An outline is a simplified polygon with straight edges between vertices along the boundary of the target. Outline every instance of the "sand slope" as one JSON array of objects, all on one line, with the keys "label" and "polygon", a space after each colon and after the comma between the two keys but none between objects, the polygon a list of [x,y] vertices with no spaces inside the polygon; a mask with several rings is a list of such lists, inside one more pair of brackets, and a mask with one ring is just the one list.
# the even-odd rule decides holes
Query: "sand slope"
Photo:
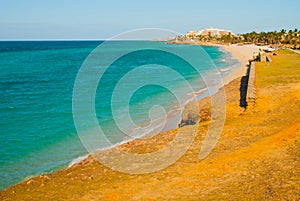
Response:
[{"label": "sand slope", "polygon": [[[300,200],[300,163],[300,55],[282,50],[277,57],[272,58],[274,62],[257,64],[257,75],[258,97],[255,105],[247,108],[245,112],[240,105],[240,94],[241,78],[237,78],[225,86],[227,101],[226,121],[222,135],[217,145],[211,154],[203,160],[199,160],[198,156],[203,139],[209,126],[210,118],[209,98],[200,101],[202,121],[197,125],[182,127],[186,132],[198,126],[198,133],[194,142],[184,156],[174,164],[163,170],[154,173],[141,175],[131,175],[114,171],[107,168],[90,158],[68,169],[48,175],[43,175],[29,180],[0,192],[0,200]],[[154,136],[150,139],[137,141],[125,144],[120,148],[129,152],[140,153],[150,152],[163,148],[166,143],[173,139],[175,131],[171,131]]]}]

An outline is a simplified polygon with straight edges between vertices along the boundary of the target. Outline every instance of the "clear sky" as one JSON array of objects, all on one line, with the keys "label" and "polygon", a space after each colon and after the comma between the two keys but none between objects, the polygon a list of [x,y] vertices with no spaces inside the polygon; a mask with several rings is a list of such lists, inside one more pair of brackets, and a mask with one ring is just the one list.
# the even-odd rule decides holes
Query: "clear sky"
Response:
[{"label": "clear sky", "polygon": [[300,28],[300,0],[204,0],[111,0],[0,0],[0,40],[23,39],[102,39],[109,38],[119,33],[133,29],[146,28],[159,28],[170,29],[182,33],[192,30],[198,30],[203,28],[212,27],[228,29],[236,33],[255,31],[264,31]]}]

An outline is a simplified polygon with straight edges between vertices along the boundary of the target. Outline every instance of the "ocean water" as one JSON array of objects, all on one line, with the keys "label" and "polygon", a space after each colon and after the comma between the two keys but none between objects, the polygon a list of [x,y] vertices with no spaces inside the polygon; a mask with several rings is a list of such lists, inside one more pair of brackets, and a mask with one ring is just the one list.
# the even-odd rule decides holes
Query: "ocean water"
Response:
[{"label": "ocean water", "polygon": [[[98,122],[110,141],[114,144],[133,139],[126,135],[123,131],[134,133],[136,138],[140,133],[135,131],[133,127],[128,126],[126,111],[129,111],[132,122],[137,125],[148,125],[150,121],[149,112],[153,106],[159,105],[164,108],[170,123],[163,127],[163,131],[172,128],[176,123],[180,109],[177,100],[179,99],[169,89],[179,89],[182,100],[188,101],[188,96],[183,86],[183,81],[165,71],[161,66],[165,66],[177,72],[189,83],[193,86],[193,90],[198,91],[205,90],[205,83],[199,79],[198,71],[204,76],[210,76],[212,69],[217,68],[223,77],[240,64],[228,54],[215,47],[203,47],[192,45],[169,45],[162,42],[140,41],[114,41],[108,47],[95,49],[103,41],[14,41],[2,42],[0,44],[0,174],[0,190],[13,185],[29,177],[45,173],[49,173],[68,166],[73,161],[88,154],[77,133],[73,119],[72,107],[74,84],[81,67],[90,53],[113,55],[125,51],[130,52],[113,61],[103,74],[95,93],[95,111]],[[86,75],[97,76],[98,71],[104,71],[107,61],[94,59],[90,57],[87,63],[90,70]],[[188,52],[197,63],[196,70],[181,57],[159,50],[168,48]],[[129,76],[122,84],[120,88],[115,87],[123,76]],[[129,104],[127,99],[129,91],[136,86],[140,86],[130,95]],[[154,111],[154,119],[160,122],[161,114]],[[84,120],[86,114],[83,110],[80,114]],[[87,121],[84,125],[88,131],[90,125]],[[114,107],[111,106],[112,97],[115,97]],[[100,149],[106,145],[92,145]],[[135,50],[140,47],[148,47],[140,51]],[[137,73],[127,74],[137,68]],[[74,94],[79,96],[84,94],[84,88],[81,94]],[[142,86],[144,82],[150,84]],[[154,128],[153,133],[158,132]],[[118,128],[119,124],[123,129]],[[88,79],[84,80],[88,83]]]}]

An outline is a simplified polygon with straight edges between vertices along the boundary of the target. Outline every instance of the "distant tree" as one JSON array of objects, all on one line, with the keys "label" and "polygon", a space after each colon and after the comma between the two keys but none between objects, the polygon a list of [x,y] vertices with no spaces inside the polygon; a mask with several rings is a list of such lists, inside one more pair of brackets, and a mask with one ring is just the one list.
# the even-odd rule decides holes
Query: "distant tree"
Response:
[{"label": "distant tree", "polygon": [[263,32],[258,33],[254,31],[247,33],[241,34],[237,36],[233,35],[230,33],[219,36],[213,36],[210,31],[207,35],[197,35],[189,36],[185,35],[180,37],[176,37],[176,39],[184,40],[191,39],[198,40],[204,42],[228,43],[238,43],[242,42],[251,43],[257,44],[257,43],[269,45],[267,44],[285,44],[292,45],[296,46],[300,44],[300,34],[299,30],[296,28],[293,30],[289,30],[281,29],[278,33],[277,31]]}]

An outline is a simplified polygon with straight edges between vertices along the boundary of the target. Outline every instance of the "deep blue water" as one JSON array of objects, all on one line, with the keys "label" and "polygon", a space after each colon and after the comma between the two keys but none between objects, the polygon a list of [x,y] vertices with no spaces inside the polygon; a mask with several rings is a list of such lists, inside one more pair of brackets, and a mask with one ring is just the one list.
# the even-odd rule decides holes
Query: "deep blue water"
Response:
[{"label": "deep blue water", "polygon": [[[73,87],[80,68],[87,57],[102,41],[43,41],[27,42],[16,41],[12,42],[0,42],[0,170],[0,190],[21,181],[28,177],[57,170],[67,166],[75,159],[88,153],[81,143],[74,125],[72,113],[72,103]],[[114,109],[121,125],[126,127],[127,123],[124,114],[126,107],[126,96],[130,88],[134,86],[140,81],[149,80],[162,83],[168,86],[181,89],[182,84],[181,80],[171,76],[163,71],[158,65],[167,66],[180,74],[192,85],[194,90],[199,90],[205,87],[203,82],[199,81],[199,75],[184,59],[172,54],[157,49],[164,48],[175,48],[181,51],[190,52],[194,59],[198,61],[196,68],[205,76],[209,76],[213,61],[217,68],[221,69],[236,64],[236,60],[230,60],[228,54],[221,51],[215,47],[204,47],[189,45],[170,45],[160,42],[138,41],[114,41],[109,48],[99,49],[96,53],[112,55],[125,50],[131,52],[114,61],[105,72],[97,88],[95,100],[95,108],[98,121],[112,143],[118,143],[127,138],[117,126],[112,116],[112,111],[110,102],[117,82],[129,72],[142,66],[142,74],[136,74],[124,81],[122,90],[119,90]],[[152,84],[140,88],[131,95],[129,111],[133,122],[139,125],[145,125],[150,120],[148,113],[153,105],[162,105],[171,114],[174,109],[178,108],[175,96],[163,86]],[[102,64],[109,62],[90,58],[89,65],[91,77],[106,66]],[[139,51],[129,51],[141,46],[149,48]],[[181,97],[188,97],[183,87]],[[207,60],[205,53],[209,55],[212,61]],[[127,127],[127,131],[131,131],[135,128]],[[89,121],[85,126],[89,129]],[[82,112],[83,117],[86,113]]]}]

